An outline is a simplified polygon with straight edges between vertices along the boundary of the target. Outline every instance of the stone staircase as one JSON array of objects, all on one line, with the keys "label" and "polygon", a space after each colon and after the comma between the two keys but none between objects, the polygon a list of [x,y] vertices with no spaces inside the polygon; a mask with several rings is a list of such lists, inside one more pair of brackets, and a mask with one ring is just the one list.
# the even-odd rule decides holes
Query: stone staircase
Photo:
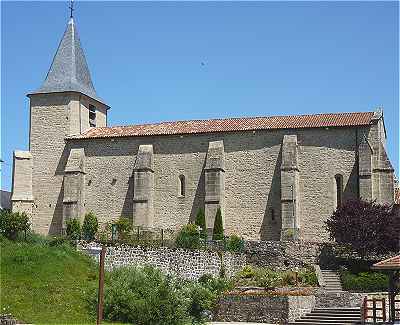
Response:
[{"label": "stone staircase", "polygon": [[361,316],[360,307],[348,307],[354,305],[350,302],[343,298],[346,294],[342,287],[340,277],[337,271],[324,269],[326,270],[321,270],[323,285],[320,289],[321,293],[315,297],[320,300],[316,307],[311,312],[304,315],[304,316],[289,324],[292,325],[348,325],[361,324]]},{"label": "stone staircase", "polygon": [[316,308],[298,320],[288,324],[291,325],[346,325],[361,324],[360,317],[360,308]]},{"label": "stone staircase", "polygon": [[325,284],[323,288],[324,290],[329,291],[334,291],[332,292],[339,291],[343,291],[341,283],[340,277],[337,271],[331,270],[321,270],[322,276]]}]

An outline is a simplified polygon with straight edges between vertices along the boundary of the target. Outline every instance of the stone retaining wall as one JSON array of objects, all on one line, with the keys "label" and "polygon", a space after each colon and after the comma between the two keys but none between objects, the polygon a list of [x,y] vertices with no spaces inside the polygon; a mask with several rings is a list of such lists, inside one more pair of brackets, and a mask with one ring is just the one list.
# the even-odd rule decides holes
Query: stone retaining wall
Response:
[{"label": "stone retaining wall", "polygon": [[[106,253],[105,267],[108,271],[116,267],[135,265],[141,266],[150,265],[158,268],[168,274],[172,274],[185,279],[194,280],[199,278],[204,274],[211,274],[218,277],[223,268],[225,275],[229,277],[233,275],[244,267],[246,261],[244,255],[227,252],[220,252],[205,250],[196,250],[176,249],[164,247],[146,247],[136,246],[119,245],[107,247]],[[86,243],[82,242],[78,244],[78,249],[92,255],[98,260],[100,247],[98,243]]]},{"label": "stone retaining wall", "polygon": [[368,294],[364,293],[354,293],[345,291],[337,292],[331,292],[320,290],[316,294],[316,307],[324,308],[335,307],[344,307],[342,306],[351,307],[361,307],[363,298]]},{"label": "stone retaining wall", "polygon": [[315,304],[315,296],[275,296],[253,295],[226,295],[219,300],[214,317],[216,321],[235,322],[260,322],[285,324],[301,317],[312,310]]},{"label": "stone retaining wall", "polygon": [[246,241],[244,253],[246,254],[246,263],[262,267],[279,268],[284,269],[296,267],[301,267],[318,264],[320,254],[322,249],[326,244],[322,243],[301,241],[299,242],[262,241]]}]

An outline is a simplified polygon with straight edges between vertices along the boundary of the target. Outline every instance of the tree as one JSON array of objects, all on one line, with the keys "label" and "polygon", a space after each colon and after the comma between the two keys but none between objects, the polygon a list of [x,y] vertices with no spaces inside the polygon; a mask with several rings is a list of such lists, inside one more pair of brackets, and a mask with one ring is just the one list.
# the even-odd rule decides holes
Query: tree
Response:
[{"label": "tree", "polygon": [[98,222],[97,218],[93,212],[88,212],[84,217],[84,221],[82,227],[82,234],[84,239],[87,240],[94,240],[96,234],[98,230]]},{"label": "tree", "polygon": [[197,213],[195,221],[195,224],[201,228],[200,233],[201,237],[204,238],[206,237],[207,233],[205,217],[204,210],[201,208],[200,208]]},{"label": "tree", "polygon": [[369,202],[361,200],[349,200],[337,209],[326,223],[330,235],[330,239],[334,240],[339,244],[348,245],[363,258],[369,254],[374,253],[380,254],[390,251],[397,251],[399,247],[400,220],[392,206],[377,204],[375,201]]},{"label": "tree", "polygon": [[12,212],[6,209],[0,209],[0,234],[2,234],[9,239],[13,240],[17,240],[18,233],[29,230],[30,228],[29,218],[26,213],[22,212],[23,213],[17,212]]},{"label": "tree", "polygon": [[180,248],[191,249],[195,249],[199,248],[200,244],[200,234],[196,225],[190,223],[184,226],[183,226],[179,232],[175,241],[176,246]]},{"label": "tree", "polygon": [[223,226],[221,209],[219,208],[218,207],[216,214],[213,231],[213,240],[222,240],[224,237],[224,231]]},{"label": "tree", "polygon": [[79,240],[81,237],[81,227],[80,222],[78,219],[74,218],[67,221],[66,222],[66,233],[68,238],[72,240]]}]

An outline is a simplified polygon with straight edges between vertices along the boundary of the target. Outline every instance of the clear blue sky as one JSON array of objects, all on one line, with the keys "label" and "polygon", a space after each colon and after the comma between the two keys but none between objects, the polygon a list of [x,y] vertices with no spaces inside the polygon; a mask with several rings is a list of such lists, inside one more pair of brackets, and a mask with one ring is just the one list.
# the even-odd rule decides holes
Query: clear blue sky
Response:
[{"label": "clear blue sky", "polygon": [[[394,2],[122,2],[76,2],[75,16],[78,29],[97,93],[112,107],[109,113],[109,126],[168,120],[199,119],[234,116],[255,116],[374,110],[378,106],[383,106],[388,137],[388,150],[398,175],[399,161],[399,122],[398,3]],[[68,4],[64,2],[2,2],[1,32],[1,83],[2,127],[1,131],[2,157],[5,162],[2,167],[2,188],[11,189],[12,150],[28,148],[29,105],[25,94],[39,87],[45,77],[68,20]]]}]

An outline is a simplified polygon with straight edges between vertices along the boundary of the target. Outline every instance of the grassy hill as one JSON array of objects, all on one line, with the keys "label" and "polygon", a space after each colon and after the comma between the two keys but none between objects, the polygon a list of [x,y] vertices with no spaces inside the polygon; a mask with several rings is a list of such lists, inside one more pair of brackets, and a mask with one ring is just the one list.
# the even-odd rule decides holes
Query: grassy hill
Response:
[{"label": "grassy hill", "polygon": [[38,324],[82,324],[95,323],[95,316],[88,313],[86,298],[89,290],[97,285],[97,269],[95,264],[89,257],[77,252],[67,244],[51,246],[50,241],[38,238],[30,242],[12,242],[0,236],[0,313],[10,313],[18,319],[26,322]]}]

